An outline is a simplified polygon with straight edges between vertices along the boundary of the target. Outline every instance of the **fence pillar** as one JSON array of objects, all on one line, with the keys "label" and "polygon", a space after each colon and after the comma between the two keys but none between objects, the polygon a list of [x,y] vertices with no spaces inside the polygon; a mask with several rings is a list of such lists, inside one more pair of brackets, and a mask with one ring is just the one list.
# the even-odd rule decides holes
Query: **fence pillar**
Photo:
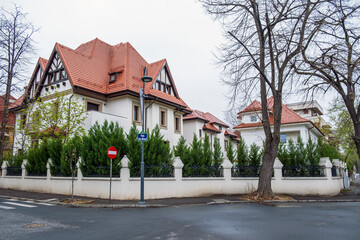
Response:
[{"label": "fence pillar", "polygon": [[125,154],[121,161],[121,165],[120,176],[121,180],[129,181],[130,175],[129,164],[130,160],[129,159]]},{"label": "fence pillar", "polygon": [[46,165],[47,171],[47,180],[50,180],[51,176],[51,169],[50,168],[52,164],[52,159],[50,158],[48,158],[48,161]]},{"label": "fence pillar", "polygon": [[233,166],[233,165],[230,160],[226,157],[223,160],[223,161],[221,165],[223,169],[223,173],[224,177],[226,180],[230,180],[231,178],[231,170]]},{"label": "fence pillar", "polygon": [[5,177],[7,173],[8,161],[3,161],[1,168],[2,169],[2,173],[1,177],[4,178]]},{"label": "fence pillar", "polygon": [[28,162],[28,160],[26,159],[24,159],[21,166],[22,172],[22,179],[24,179],[27,174],[26,166]]},{"label": "fence pillar", "polygon": [[326,178],[331,179],[332,175],[331,169],[333,165],[332,164],[329,158],[330,157],[322,157],[324,158],[320,158],[320,161],[319,166],[321,166],[323,172],[325,177],[328,177]]},{"label": "fence pillar", "polygon": [[283,165],[280,160],[276,157],[275,159],[273,169],[274,167],[274,178],[280,180],[281,180],[283,176],[282,173],[282,169]]},{"label": "fence pillar", "polygon": [[182,178],[182,173],[184,164],[183,163],[180,158],[181,157],[175,157],[173,164],[174,170],[174,176],[176,180],[181,180]]},{"label": "fence pillar", "polygon": [[80,167],[82,163],[82,159],[80,156],[79,159],[77,163],[76,162],[77,172],[77,180],[80,181],[82,180],[83,176],[82,172]]}]

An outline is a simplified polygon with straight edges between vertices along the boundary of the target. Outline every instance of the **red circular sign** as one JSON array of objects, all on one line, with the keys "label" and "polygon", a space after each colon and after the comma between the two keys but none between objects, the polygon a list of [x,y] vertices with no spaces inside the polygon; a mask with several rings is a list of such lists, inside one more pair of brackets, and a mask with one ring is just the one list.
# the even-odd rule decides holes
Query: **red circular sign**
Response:
[{"label": "red circular sign", "polygon": [[109,157],[109,158],[114,159],[117,155],[117,149],[116,148],[112,146],[113,147],[109,147],[107,153]]}]

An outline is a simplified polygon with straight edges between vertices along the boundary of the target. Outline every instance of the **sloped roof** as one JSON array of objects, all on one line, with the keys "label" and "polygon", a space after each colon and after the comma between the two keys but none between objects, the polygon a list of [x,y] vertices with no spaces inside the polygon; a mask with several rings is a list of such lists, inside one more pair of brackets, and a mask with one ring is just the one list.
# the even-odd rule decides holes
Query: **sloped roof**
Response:
[{"label": "sloped roof", "polygon": [[[295,123],[310,122],[311,124],[311,121],[300,116],[283,103],[282,105],[281,125],[282,124],[290,124]],[[255,123],[242,123],[234,127],[234,129],[237,128],[244,128],[261,126],[262,124],[261,122],[257,122]],[[270,110],[273,106],[273,98],[269,98],[268,101],[268,105]],[[274,123],[274,118],[273,114],[270,114],[269,119],[271,125],[275,124]],[[242,110],[239,114],[243,112]],[[261,107],[260,109],[257,110],[261,110]]]},{"label": "sloped roof", "polygon": [[[7,95],[3,94],[5,95],[0,96],[0,121],[1,123],[3,119],[3,115],[5,107],[5,96]],[[8,110],[9,109],[13,107],[16,106],[17,102],[19,102],[19,99],[21,103],[22,97],[21,97],[18,99],[17,99],[11,95],[9,97],[10,98],[8,99],[13,101],[9,102]],[[14,125],[15,123],[15,116],[14,114],[9,112],[8,115],[7,119],[7,123],[6,124]]]},{"label": "sloped roof", "polygon": [[214,124],[209,123],[205,123],[203,127],[203,130],[207,130],[219,133],[221,133],[221,131],[214,126],[212,125]]},{"label": "sloped roof", "polygon": [[228,129],[226,129],[224,133],[225,136],[229,136],[231,139],[235,140],[240,141],[240,137],[238,136],[234,133]]},{"label": "sloped roof", "polygon": [[210,113],[208,112],[205,113],[198,110],[193,110],[191,114],[186,115],[183,119],[185,120],[198,119],[204,120],[205,122],[214,123],[221,125],[227,128],[229,127],[228,125]]},{"label": "sloped roof", "polygon": [[[139,87],[143,86],[142,78],[144,66],[148,67],[149,76],[153,78],[153,82],[145,83],[145,93],[164,100],[181,106],[189,111],[187,104],[179,97],[174,81],[173,86],[176,96],[167,94],[155,89],[151,89],[151,87],[161,69],[168,63],[165,59],[152,63],[148,63],[135,49],[130,43],[122,43],[112,46],[96,38],[79,46],[75,50],[57,43],[55,47],[59,54],[67,71],[73,86],[76,86],[106,95],[114,94],[125,91],[131,91],[135,93],[139,93]],[[109,83],[109,74],[115,72],[120,73],[118,77],[114,83]]]}]

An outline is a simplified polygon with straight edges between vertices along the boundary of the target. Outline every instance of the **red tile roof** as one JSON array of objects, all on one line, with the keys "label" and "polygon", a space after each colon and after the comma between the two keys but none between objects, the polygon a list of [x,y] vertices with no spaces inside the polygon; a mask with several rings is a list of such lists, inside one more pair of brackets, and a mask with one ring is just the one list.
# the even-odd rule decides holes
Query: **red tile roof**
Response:
[{"label": "red tile roof", "polygon": [[[114,94],[124,91],[131,91],[135,93],[139,93],[139,87],[143,86],[141,79],[144,67],[147,66],[149,75],[154,79],[149,83],[145,83],[145,94],[149,94],[155,97],[180,105],[186,109],[190,110],[186,104],[179,96],[174,82],[173,85],[176,97],[151,88],[154,81],[162,67],[167,63],[166,59],[161,60],[150,64],[140,55],[130,43],[122,43],[112,46],[96,38],[96,39],[83,44],[74,50],[58,43],[57,42],[55,47],[59,54],[69,75],[70,80],[73,85],[107,95]],[[109,84],[109,74],[115,72],[120,72],[116,82]]]},{"label": "red tile roof", "polygon": [[210,113],[209,112],[205,113],[198,110],[193,110],[191,114],[186,115],[183,119],[185,120],[196,119],[200,119],[206,121],[204,122],[215,123],[221,125],[227,128],[229,127],[228,125]]},{"label": "red tile roof", "polygon": [[207,130],[212,131],[219,133],[221,133],[221,131],[215,127],[210,123],[205,123],[203,127],[203,130]]},{"label": "red tile roof", "polygon": [[[284,104],[282,104],[282,109],[281,124],[288,124],[306,122],[311,122],[310,120],[303,118],[296,113]],[[254,123],[242,123],[234,127],[234,129],[237,128],[244,128],[262,126],[262,122],[258,122]],[[270,110],[273,106],[273,98],[269,98],[268,101],[268,105]],[[269,120],[271,125],[275,124],[274,123],[274,118],[273,114],[270,113]],[[242,111],[238,113],[240,114],[245,112],[243,111]],[[244,111],[246,112],[251,112],[249,111]],[[248,108],[248,107],[244,109],[244,110]],[[261,110],[261,107],[260,109],[257,110]]]}]

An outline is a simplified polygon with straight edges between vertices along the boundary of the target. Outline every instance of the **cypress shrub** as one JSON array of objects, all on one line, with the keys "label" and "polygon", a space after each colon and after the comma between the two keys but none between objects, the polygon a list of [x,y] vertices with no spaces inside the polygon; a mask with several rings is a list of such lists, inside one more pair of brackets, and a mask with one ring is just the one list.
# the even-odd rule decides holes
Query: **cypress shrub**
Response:
[{"label": "cypress shrub", "polygon": [[75,177],[76,173],[76,165],[80,157],[82,142],[82,138],[77,135],[76,135],[73,137],[63,146],[61,154],[61,171],[64,176],[71,176],[71,173],[73,173]]},{"label": "cypress shrub", "polygon": [[144,163],[147,165],[152,165],[151,170],[150,168],[149,174],[152,176],[164,175],[168,175],[170,170],[168,167],[172,165],[171,152],[170,147],[168,143],[164,141],[163,136],[160,132],[160,128],[157,124],[153,130],[152,129],[151,135],[148,131],[148,141],[144,143],[145,147],[144,156]]},{"label": "cypress shrub", "polygon": [[320,161],[320,158],[319,149],[316,145],[312,140],[310,137],[309,140],[306,146],[306,151],[307,155],[306,159],[308,164],[311,165],[318,165]]},{"label": "cypress shrub", "polygon": [[110,146],[114,146],[117,150],[118,153],[116,158],[113,161],[113,171],[114,175],[118,175],[120,171],[119,163],[122,158],[126,153],[127,149],[127,146],[123,130],[117,123],[105,121],[101,127],[97,122],[88,130],[88,135],[83,137],[83,143],[81,149],[81,154],[82,160],[81,169],[84,176],[110,176],[110,160],[107,154],[107,150]]},{"label": "cypress shrub", "polygon": [[250,166],[256,167],[260,165],[261,158],[259,153],[260,149],[261,148],[254,143],[250,145],[249,158],[248,156],[249,160]]},{"label": "cypress shrub", "polygon": [[286,146],[285,144],[281,142],[279,145],[278,151],[277,154],[278,159],[281,161],[284,166],[290,166],[291,164],[288,151]]},{"label": "cypress shrub", "polygon": [[233,144],[232,146],[231,139],[226,149],[226,153],[227,157],[231,163],[234,163],[235,159],[235,153],[233,149]]},{"label": "cypress shrub", "polygon": [[46,164],[47,164],[49,156],[47,144],[47,142],[42,142],[39,146],[37,143],[34,147],[29,150],[28,155],[28,162],[26,166],[25,167],[29,175],[35,175],[42,176],[47,174]]},{"label": "cypress shrub", "polygon": [[220,167],[221,164],[223,159],[223,154],[221,150],[221,146],[218,138],[216,136],[214,139],[214,148],[213,157],[214,163],[213,161],[213,166],[217,168]]},{"label": "cypress shrub", "polygon": [[198,139],[195,133],[193,136],[193,140],[190,146],[190,148],[186,158],[183,161],[184,164],[183,173],[184,176],[190,176],[192,175],[192,171],[191,167],[195,166],[199,166],[198,167],[202,165],[203,153],[202,148],[202,144],[201,139]]},{"label": "cypress shrub", "polygon": [[320,157],[329,157],[332,162],[333,159],[337,159],[341,160],[341,157],[339,153],[335,147],[325,142],[325,143],[323,142],[321,138],[319,138],[318,141],[318,146],[317,144],[318,150]]},{"label": "cypress shrub", "polygon": [[49,155],[52,160],[52,164],[50,166],[50,170],[52,175],[56,175],[60,173],[61,161],[61,156],[63,145],[62,140],[59,138],[55,139],[49,139],[48,143],[48,147]]},{"label": "cypress shrub", "polygon": [[129,159],[130,163],[129,161],[130,176],[136,176],[140,172],[141,158],[141,149],[142,151],[141,143],[137,139],[139,132],[135,124],[134,122],[126,138],[127,140],[127,155]]},{"label": "cypress shrub", "polygon": [[307,150],[305,146],[301,137],[302,136],[298,136],[297,141],[297,147],[295,157],[295,162],[294,160],[293,165],[306,165],[308,163],[307,160]]},{"label": "cypress shrub", "polygon": [[248,165],[248,148],[245,143],[243,139],[241,137],[239,144],[238,143],[237,154],[237,160],[238,166],[239,166],[243,167]]}]

